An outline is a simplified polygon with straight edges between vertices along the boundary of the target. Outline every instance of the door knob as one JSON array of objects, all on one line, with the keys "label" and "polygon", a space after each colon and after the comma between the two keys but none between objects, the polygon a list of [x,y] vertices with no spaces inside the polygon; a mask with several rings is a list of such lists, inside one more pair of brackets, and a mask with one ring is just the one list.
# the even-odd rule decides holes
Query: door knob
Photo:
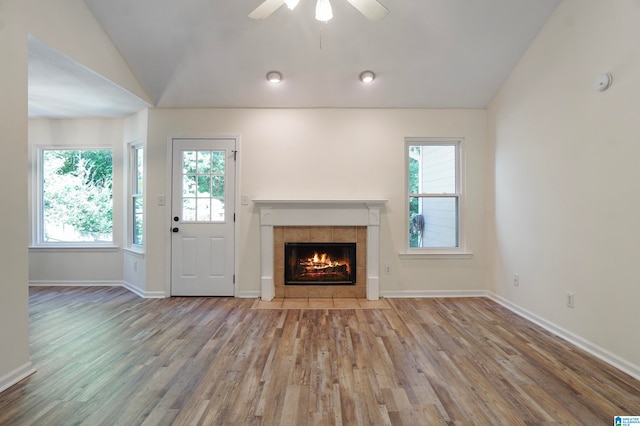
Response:
[{"label": "door knob", "polygon": [[174,227],[173,229],[172,227],[172,232],[175,233],[176,233],[180,230],[179,229],[178,227]]},{"label": "door knob", "polygon": [[179,221],[179,217],[177,216],[176,216],[172,219],[176,222]]}]

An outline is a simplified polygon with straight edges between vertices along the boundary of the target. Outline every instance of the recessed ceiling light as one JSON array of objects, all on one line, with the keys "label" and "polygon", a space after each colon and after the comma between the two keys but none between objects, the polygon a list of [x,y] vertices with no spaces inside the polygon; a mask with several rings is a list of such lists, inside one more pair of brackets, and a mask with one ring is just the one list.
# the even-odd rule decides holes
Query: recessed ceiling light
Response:
[{"label": "recessed ceiling light", "polygon": [[281,82],[282,78],[282,76],[280,72],[276,71],[271,71],[269,72],[268,72],[266,77],[269,82],[272,83],[277,83]]},{"label": "recessed ceiling light", "polygon": [[369,83],[373,82],[375,78],[375,74],[371,71],[363,71],[359,76],[360,81],[364,83]]}]

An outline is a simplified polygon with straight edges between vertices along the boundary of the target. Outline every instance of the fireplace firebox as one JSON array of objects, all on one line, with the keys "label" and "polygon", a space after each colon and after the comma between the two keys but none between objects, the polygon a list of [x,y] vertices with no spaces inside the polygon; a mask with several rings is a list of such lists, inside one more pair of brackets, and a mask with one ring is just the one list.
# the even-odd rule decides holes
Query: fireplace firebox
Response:
[{"label": "fireplace firebox", "polygon": [[356,243],[330,243],[304,242],[292,243],[285,243],[284,263],[284,277],[285,285],[354,285],[356,281]]}]

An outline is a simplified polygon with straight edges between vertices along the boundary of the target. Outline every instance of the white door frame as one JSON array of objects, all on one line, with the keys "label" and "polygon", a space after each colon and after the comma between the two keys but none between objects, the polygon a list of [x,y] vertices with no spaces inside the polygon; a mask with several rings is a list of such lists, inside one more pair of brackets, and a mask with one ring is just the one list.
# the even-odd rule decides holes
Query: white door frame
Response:
[{"label": "white door frame", "polygon": [[174,139],[234,139],[236,148],[236,159],[234,181],[235,200],[234,209],[236,215],[234,235],[234,269],[233,273],[236,277],[234,289],[234,297],[239,297],[240,293],[238,283],[238,226],[240,222],[239,208],[240,204],[239,188],[240,152],[241,139],[239,135],[233,134],[197,135],[187,134],[169,135],[167,139],[165,182],[165,194],[160,194],[156,196],[158,205],[161,205],[160,198],[164,200],[164,208],[163,231],[165,235],[164,241],[165,247],[165,297],[171,297],[171,286],[172,272],[171,268],[172,258],[172,240],[171,223],[173,198],[172,199],[173,145]]}]

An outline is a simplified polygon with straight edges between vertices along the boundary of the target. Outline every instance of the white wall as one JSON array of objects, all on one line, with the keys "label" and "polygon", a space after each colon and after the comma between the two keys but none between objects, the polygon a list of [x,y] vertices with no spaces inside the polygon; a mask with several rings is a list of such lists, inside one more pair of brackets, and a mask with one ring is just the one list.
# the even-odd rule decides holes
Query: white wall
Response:
[{"label": "white wall", "polygon": [[0,52],[3,59],[0,68],[0,146],[2,152],[0,159],[0,199],[2,203],[0,214],[3,223],[2,244],[0,244],[0,391],[31,371],[29,359],[28,321],[28,291],[27,287],[28,267],[27,253],[28,237],[27,188],[27,101],[26,91],[27,83],[27,36],[22,27],[24,24],[22,16],[24,5],[17,2],[0,1]]},{"label": "white wall", "polygon": [[[154,109],[149,111],[149,128],[147,154],[147,222],[146,235],[147,289],[153,291],[164,291],[167,280],[167,248],[170,240],[168,207],[155,204],[158,195],[169,195],[167,186],[170,161],[167,157],[167,147],[171,136],[201,136],[236,135],[240,137],[238,191],[252,198],[275,199],[315,198],[342,199],[356,198],[389,199],[381,223],[381,265],[391,265],[392,274],[381,276],[381,290],[398,294],[423,294],[428,291],[448,291],[486,289],[485,187],[486,183],[486,112],[478,110],[289,109]],[[400,260],[397,254],[403,251],[407,229],[406,220],[404,137],[463,137],[467,160],[467,205],[465,221],[468,247],[474,254],[472,259],[423,260]],[[238,290],[242,295],[257,295],[260,287],[259,252],[259,218],[257,209],[251,204],[238,209]]]},{"label": "white wall", "polygon": [[[635,0],[564,0],[553,15],[503,87],[489,109],[490,138],[495,144],[489,166],[495,169],[495,220],[490,227],[495,230],[492,286],[501,297],[593,344],[610,355],[640,366],[640,344],[637,315],[640,292],[638,273],[638,237],[640,233],[640,198],[637,184],[640,180],[640,45],[638,39],[640,4]],[[593,87],[597,74],[611,71],[614,84],[607,92],[598,92]],[[575,293],[575,309],[565,307],[566,292]],[[512,286],[513,273],[520,274],[520,287]]]}]

